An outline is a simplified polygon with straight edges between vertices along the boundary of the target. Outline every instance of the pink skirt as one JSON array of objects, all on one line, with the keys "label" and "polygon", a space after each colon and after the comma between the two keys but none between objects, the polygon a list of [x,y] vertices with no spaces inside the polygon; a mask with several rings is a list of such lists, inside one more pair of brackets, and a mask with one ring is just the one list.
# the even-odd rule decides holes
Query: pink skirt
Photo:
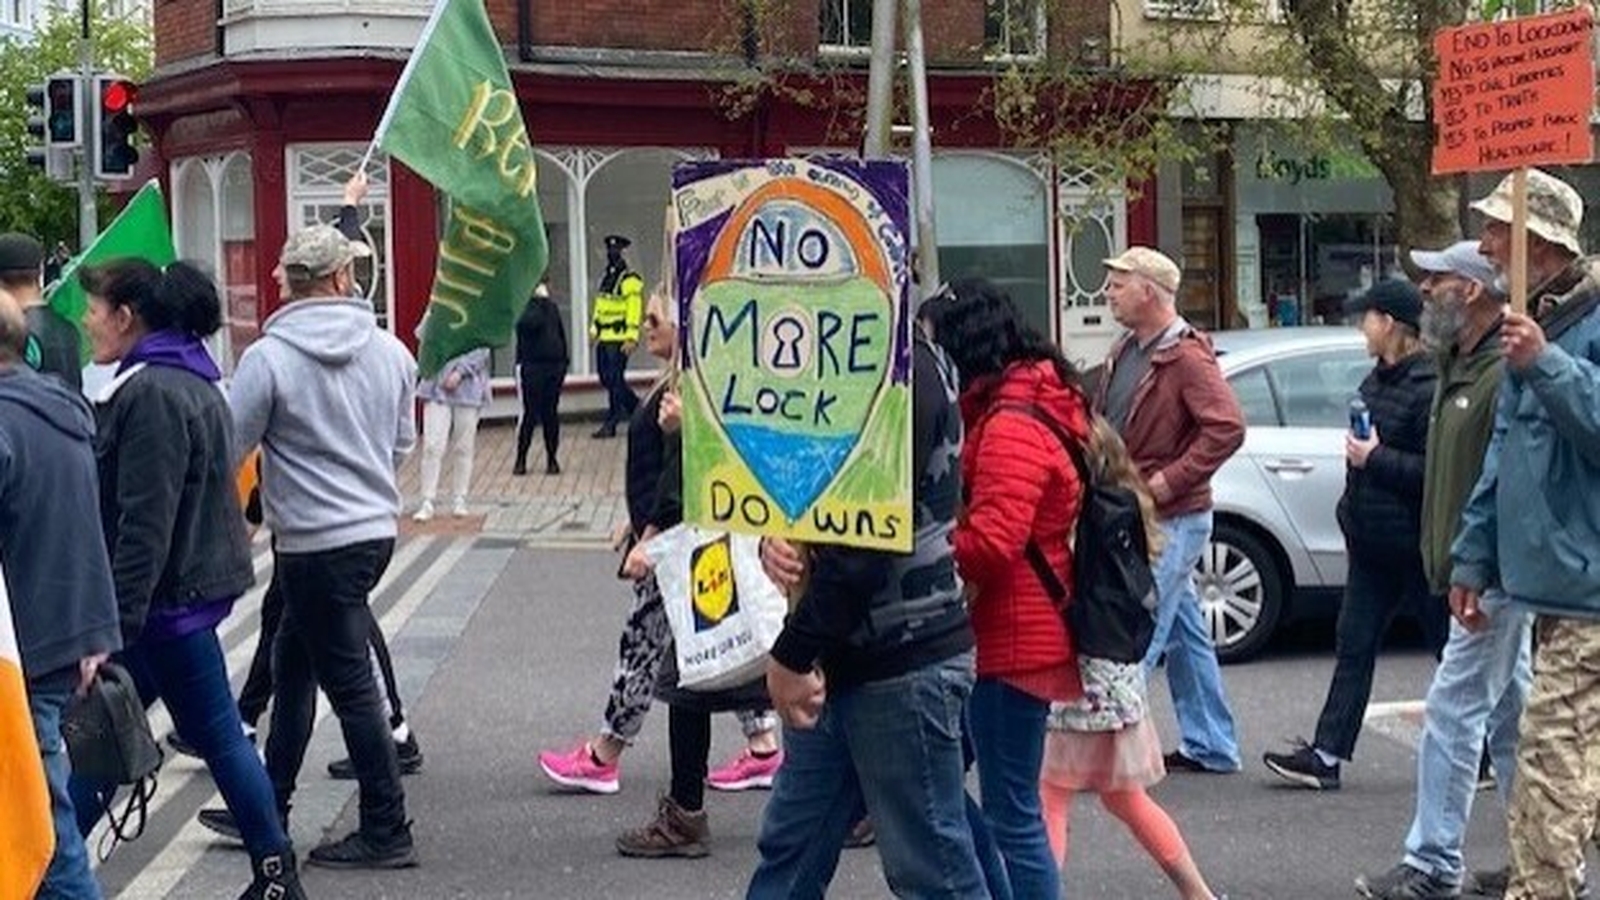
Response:
[{"label": "pink skirt", "polygon": [[1152,786],[1164,778],[1165,772],[1159,735],[1148,716],[1136,724],[1116,731],[1102,732],[1080,732],[1051,729],[1047,733],[1040,776],[1042,781],[1054,786],[1082,792],[1112,792]]}]

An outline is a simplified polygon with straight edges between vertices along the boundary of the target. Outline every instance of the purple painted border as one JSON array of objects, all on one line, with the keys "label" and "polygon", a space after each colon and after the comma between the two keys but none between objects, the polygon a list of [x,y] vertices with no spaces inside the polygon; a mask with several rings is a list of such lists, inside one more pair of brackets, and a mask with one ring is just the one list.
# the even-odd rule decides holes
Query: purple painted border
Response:
[{"label": "purple painted border", "polygon": [[[815,166],[843,175],[861,186],[884,212],[888,220],[903,238],[899,249],[891,248],[889,267],[899,289],[890,378],[892,384],[909,384],[911,367],[910,323],[909,214],[909,173],[905,163],[880,160],[867,161],[841,156],[803,160]],[[677,233],[675,251],[680,346],[688,347],[690,300],[698,288],[713,246],[731,214],[731,209],[694,227]],[[682,161],[673,168],[672,190],[741,170],[765,171],[768,160]],[[692,367],[692,354],[684,353],[681,358],[685,369]]]}]

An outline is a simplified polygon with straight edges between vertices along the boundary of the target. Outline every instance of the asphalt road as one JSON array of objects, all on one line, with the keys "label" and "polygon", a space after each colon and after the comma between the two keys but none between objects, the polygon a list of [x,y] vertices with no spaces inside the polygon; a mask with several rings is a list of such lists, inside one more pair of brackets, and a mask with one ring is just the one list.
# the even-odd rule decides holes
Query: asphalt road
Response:
[{"label": "asphalt road", "polygon": [[[407,542],[375,604],[389,631],[410,713],[427,758],[425,773],[405,781],[422,866],[398,873],[342,873],[308,870],[304,879],[309,895],[322,898],[737,898],[755,861],[754,841],[765,793],[709,794],[713,854],[696,861],[634,861],[617,856],[612,842],[619,831],[646,821],[668,783],[665,715],[653,713],[637,746],[624,759],[622,792],[609,798],[556,793],[535,767],[535,751],[573,742],[597,726],[630,593],[614,579],[615,557],[593,550],[535,548],[504,541],[465,537]],[[1261,753],[1312,729],[1333,664],[1326,622],[1258,661],[1224,670],[1247,759],[1244,772],[1229,776],[1171,775],[1153,794],[1174,815],[1214,888],[1236,900],[1312,900],[1353,897],[1352,878],[1397,862],[1412,809],[1414,729],[1403,705],[1378,707],[1337,794],[1283,788],[1259,763]],[[246,881],[246,858],[188,823],[196,808],[217,803],[202,766],[182,758],[169,764],[147,836],[121,849],[100,870],[109,897],[235,897]],[[1091,801],[1076,808],[1063,896],[1125,900],[1173,896],[1160,873],[1117,821]],[[320,768],[340,751],[337,729],[330,717],[320,722],[294,811],[294,834],[301,847],[352,826],[353,804],[350,786],[325,779]],[[1379,663],[1374,704],[1398,704],[1423,696],[1432,659],[1401,641]],[[1481,867],[1504,861],[1503,810],[1493,793],[1481,794],[1469,841],[1469,861]],[[888,897],[873,850],[847,851],[830,897]],[[240,672],[254,638],[253,605],[245,603],[229,626],[230,663]],[[735,753],[742,739],[732,716],[717,720],[713,762]],[[1163,678],[1157,677],[1153,700],[1163,734],[1174,733]]]}]

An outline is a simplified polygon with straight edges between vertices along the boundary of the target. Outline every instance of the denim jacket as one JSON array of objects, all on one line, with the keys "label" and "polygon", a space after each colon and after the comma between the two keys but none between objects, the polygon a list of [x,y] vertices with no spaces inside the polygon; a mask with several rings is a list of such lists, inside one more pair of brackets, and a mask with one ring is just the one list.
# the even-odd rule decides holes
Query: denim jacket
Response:
[{"label": "denim jacket", "polygon": [[1481,474],[1462,517],[1462,529],[1452,547],[1452,583],[1478,590],[1497,585],[1522,604],[1541,614],[1600,618],[1600,567],[1593,562],[1600,543],[1600,261],[1585,261],[1586,275],[1541,322],[1550,343],[1530,367],[1520,372],[1508,369],[1499,392],[1494,430]]}]

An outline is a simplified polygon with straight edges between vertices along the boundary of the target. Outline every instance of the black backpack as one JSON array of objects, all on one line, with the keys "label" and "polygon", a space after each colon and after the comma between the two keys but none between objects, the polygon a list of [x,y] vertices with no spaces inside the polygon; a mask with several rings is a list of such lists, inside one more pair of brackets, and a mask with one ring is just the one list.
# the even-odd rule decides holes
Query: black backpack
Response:
[{"label": "black backpack", "polygon": [[112,808],[110,794],[102,800],[102,811],[110,825],[99,851],[103,862],[118,843],[137,839],[144,831],[148,803],[156,791],[158,772],[164,757],[153,736],[144,706],[130,674],[117,663],[105,662],[83,696],[75,698],[63,714],[61,727],[74,774],[107,786],[131,788],[120,816]]},{"label": "black backpack", "polygon": [[1070,595],[1036,542],[1030,539],[1024,553],[1068,627],[1078,655],[1131,664],[1144,660],[1154,634],[1157,594],[1142,511],[1137,494],[1129,488],[1097,479],[1080,445],[1058,423],[1036,406],[1007,406],[1044,424],[1055,436],[1072,460],[1085,489],[1074,537],[1074,585]]}]

